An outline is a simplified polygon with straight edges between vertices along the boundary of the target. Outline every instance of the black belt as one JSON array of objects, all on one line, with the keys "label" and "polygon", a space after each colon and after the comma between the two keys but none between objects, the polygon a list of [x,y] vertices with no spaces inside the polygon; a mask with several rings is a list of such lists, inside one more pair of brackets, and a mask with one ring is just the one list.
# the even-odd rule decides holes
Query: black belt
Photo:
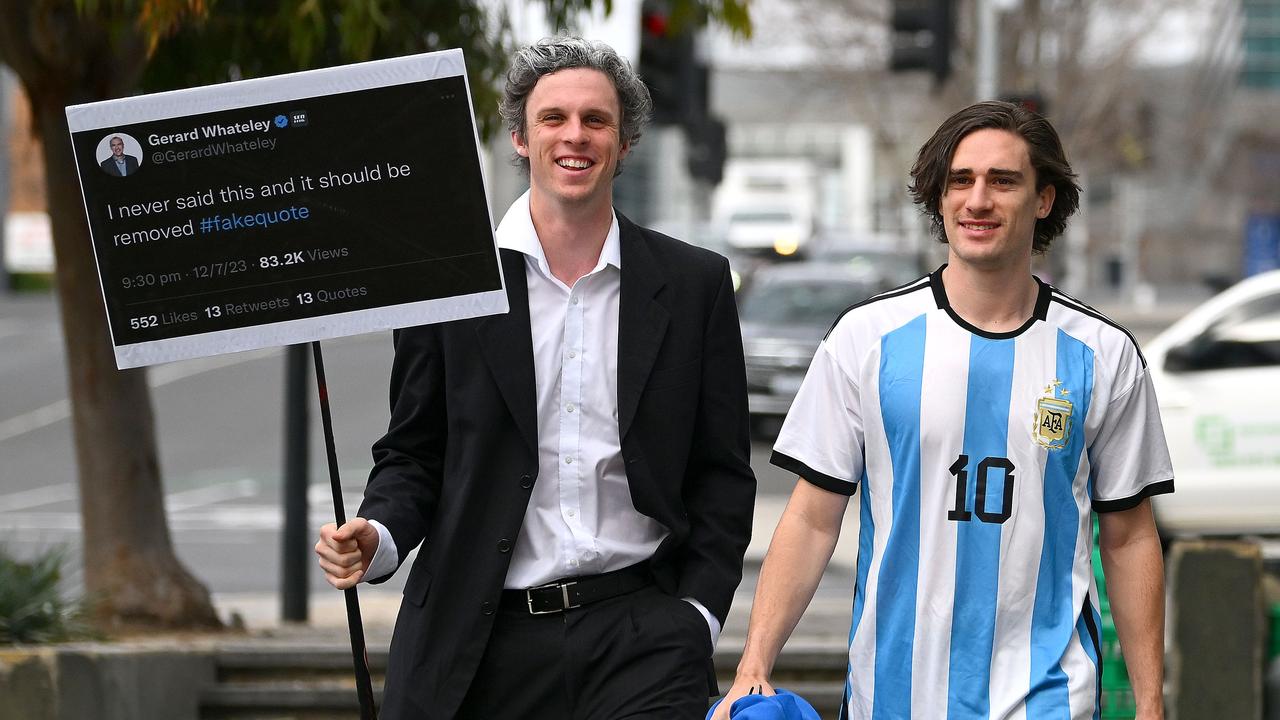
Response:
[{"label": "black belt", "polygon": [[624,568],[597,575],[568,578],[533,588],[504,590],[502,594],[502,605],[509,608],[514,607],[525,609],[532,615],[555,613],[640,590],[653,582],[647,561]]}]

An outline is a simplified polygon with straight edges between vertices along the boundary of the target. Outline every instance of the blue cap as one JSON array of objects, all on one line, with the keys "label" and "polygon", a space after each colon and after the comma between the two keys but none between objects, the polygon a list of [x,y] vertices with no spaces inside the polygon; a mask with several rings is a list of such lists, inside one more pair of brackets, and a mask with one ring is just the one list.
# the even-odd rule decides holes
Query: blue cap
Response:
[{"label": "blue cap", "polygon": [[[821,720],[816,710],[800,696],[784,689],[776,689],[776,694],[772,696],[756,695],[746,695],[735,701],[730,709],[730,720]],[[711,707],[706,717],[709,720],[724,698]]]}]

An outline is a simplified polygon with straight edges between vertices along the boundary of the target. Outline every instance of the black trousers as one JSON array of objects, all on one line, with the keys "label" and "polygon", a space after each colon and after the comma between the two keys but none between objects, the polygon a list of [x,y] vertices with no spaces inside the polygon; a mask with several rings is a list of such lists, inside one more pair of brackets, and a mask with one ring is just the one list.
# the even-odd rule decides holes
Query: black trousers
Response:
[{"label": "black trousers", "polygon": [[526,609],[503,603],[479,667],[457,717],[462,720],[702,720],[709,705],[709,661],[712,649],[707,621],[695,607],[652,587],[557,614],[531,615]]}]

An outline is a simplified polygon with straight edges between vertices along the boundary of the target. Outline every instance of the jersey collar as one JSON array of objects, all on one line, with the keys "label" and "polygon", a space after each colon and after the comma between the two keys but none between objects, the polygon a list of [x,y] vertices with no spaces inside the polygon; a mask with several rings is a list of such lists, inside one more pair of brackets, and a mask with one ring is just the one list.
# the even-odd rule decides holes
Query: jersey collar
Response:
[{"label": "jersey collar", "polygon": [[983,330],[971,324],[954,311],[947,296],[942,277],[943,270],[948,266],[945,262],[929,275],[930,286],[938,309],[945,310],[954,322],[971,333],[990,339],[1009,339],[1019,336],[1033,326],[1035,321],[1046,321],[1052,287],[1033,275],[1038,288],[1036,301],[1031,317],[1019,327],[1013,330],[999,333]]}]

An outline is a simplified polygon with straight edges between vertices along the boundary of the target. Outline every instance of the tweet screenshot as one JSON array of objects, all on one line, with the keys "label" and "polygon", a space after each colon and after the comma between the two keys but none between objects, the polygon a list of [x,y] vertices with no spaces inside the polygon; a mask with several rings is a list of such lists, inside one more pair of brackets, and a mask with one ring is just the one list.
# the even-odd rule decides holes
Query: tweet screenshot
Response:
[{"label": "tweet screenshot", "polygon": [[120,368],[503,312],[506,302],[481,169],[477,138],[461,52],[448,51],[69,107],[67,116],[117,362]]}]

